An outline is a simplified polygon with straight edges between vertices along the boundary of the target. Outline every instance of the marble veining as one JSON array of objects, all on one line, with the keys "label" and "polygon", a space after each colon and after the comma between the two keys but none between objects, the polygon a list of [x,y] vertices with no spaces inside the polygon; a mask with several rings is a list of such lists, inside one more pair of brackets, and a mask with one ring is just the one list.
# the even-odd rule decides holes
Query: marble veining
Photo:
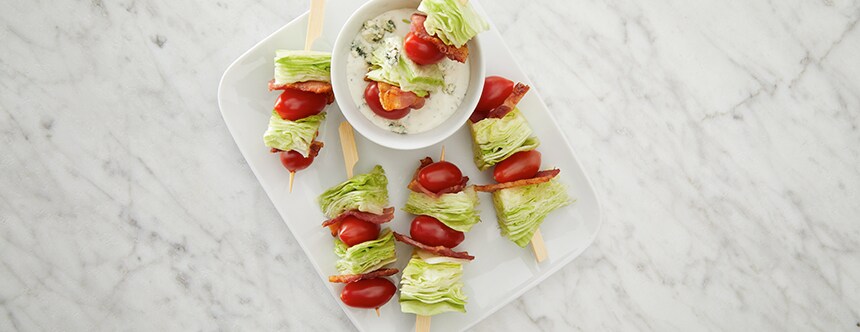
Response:
[{"label": "marble veining", "polygon": [[[810,1],[563,1],[480,0],[564,129],[601,196],[605,221],[596,241],[580,258],[478,325],[474,330],[656,330],[791,330],[860,331],[860,181],[860,1]],[[65,1],[7,1],[0,17],[0,330],[135,330],[350,330],[354,328],[330,296],[244,162],[219,115],[215,91],[221,75],[231,61],[259,40],[308,9],[305,1]]]}]

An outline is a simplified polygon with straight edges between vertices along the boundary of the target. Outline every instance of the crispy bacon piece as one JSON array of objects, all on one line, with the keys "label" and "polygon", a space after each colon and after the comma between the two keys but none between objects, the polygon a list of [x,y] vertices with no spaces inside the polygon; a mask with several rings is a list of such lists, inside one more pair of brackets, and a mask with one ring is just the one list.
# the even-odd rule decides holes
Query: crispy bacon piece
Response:
[{"label": "crispy bacon piece", "polygon": [[535,184],[548,182],[549,181],[560,173],[560,169],[554,169],[550,170],[539,171],[533,178],[488,185],[482,185],[476,186],[476,191],[487,192],[491,192],[503,189]]},{"label": "crispy bacon piece", "polygon": [[468,254],[468,252],[458,252],[446,247],[442,246],[430,246],[417,241],[408,236],[393,232],[393,234],[396,240],[410,245],[423,250],[433,253],[437,255],[455,258],[460,259],[473,260],[475,257]]},{"label": "crispy bacon piece", "polygon": [[531,88],[529,86],[522,83],[518,82],[514,87],[511,94],[506,98],[503,104],[489,111],[487,115],[488,118],[502,118],[514,109],[519,102],[529,90]]},{"label": "crispy bacon piece", "polygon": [[379,215],[371,213],[358,211],[359,210],[350,210],[343,213],[335,218],[327,220],[322,223],[322,227],[329,227],[332,233],[332,236],[336,236],[338,230],[343,219],[349,216],[355,217],[361,220],[376,224],[382,224],[393,220],[394,216],[394,207],[389,207],[384,209],[383,210],[383,214]]},{"label": "crispy bacon piece", "polygon": [[433,43],[441,53],[445,54],[451,60],[464,63],[468,57],[469,53],[468,47],[464,45],[460,47],[451,46],[446,44],[438,37],[430,35],[426,30],[424,26],[424,23],[426,19],[426,15],[418,14],[413,14],[411,18],[411,31],[415,36]]},{"label": "crispy bacon piece", "polygon": [[462,177],[460,183],[454,186],[440,190],[439,192],[435,193],[423,187],[418,180],[418,175],[421,170],[422,169],[433,163],[433,159],[430,157],[426,157],[420,160],[420,165],[417,169],[413,176],[412,180],[407,187],[411,190],[417,192],[423,193],[430,196],[434,197],[438,197],[444,194],[451,193],[457,193],[463,190],[467,185],[469,178],[465,176]]},{"label": "crispy bacon piece", "polygon": [[349,283],[356,282],[362,280],[370,279],[389,276],[393,275],[399,272],[399,270],[394,268],[383,268],[367,273],[362,274],[344,275],[337,275],[329,276],[329,282],[336,283]]},{"label": "crispy bacon piece", "polygon": [[[308,158],[315,158],[318,154],[320,150],[324,147],[324,143],[319,141],[313,141],[310,146],[309,149],[309,153]],[[271,148],[269,152],[274,153],[282,152],[284,151],[276,148]]]},{"label": "crispy bacon piece", "polygon": [[399,87],[382,82],[377,82],[380,93],[380,100],[384,110],[390,111],[393,110],[397,110],[407,108],[419,109],[423,107],[425,103],[425,99],[416,95],[414,92],[401,90]]},{"label": "crispy bacon piece", "polygon": [[327,95],[327,104],[331,104],[334,100],[334,95],[331,83],[320,81],[314,81],[300,82],[284,84],[275,84],[274,79],[269,82],[268,86],[270,91],[291,89]]}]

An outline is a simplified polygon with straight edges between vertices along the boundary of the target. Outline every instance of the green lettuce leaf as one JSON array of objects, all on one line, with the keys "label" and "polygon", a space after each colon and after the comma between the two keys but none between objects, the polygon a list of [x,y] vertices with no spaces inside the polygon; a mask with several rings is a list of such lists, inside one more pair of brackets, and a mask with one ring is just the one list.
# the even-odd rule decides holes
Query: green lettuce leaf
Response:
[{"label": "green lettuce leaf", "polygon": [[460,47],[467,43],[469,40],[479,33],[489,29],[489,25],[484,19],[479,16],[469,2],[464,3],[459,0],[423,0],[419,5],[418,10],[427,14],[427,18],[423,25],[429,34],[434,35],[441,39],[445,44]]},{"label": "green lettuce leaf", "polygon": [[273,109],[267,130],[264,134],[263,138],[266,146],[284,151],[294,150],[302,154],[302,156],[307,157],[312,143],[322,122],[326,116],[326,112],[293,121],[282,119]]},{"label": "green lettuce leaf", "polygon": [[563,184],[554,180],[548,182],[499,190],[493,193],[493,199],[500,228],[502,234],[521,247],[525,247],[531,240],[534,233],[540,226],[544,219],[550,212],[573,202],[569,197]]},{"label": "green lettuce leaf", "polygon": [[503,118],[487,118],[475,123],[469,122],[473,140],[473,146],[474,160],[477,167],[482,171],[487,169],[504,160],[517,152],[533,150],[539,146],[539,140],[533,136],[532,130],[518,109],[514,109]]},{"label": "green lettuce leaf", "polygon": [[419,66],[407,57],[403,55],[402,46],[402,38],[396,37],[388,37],[382,41],[380,46],[372,52],[371,61],[371,71],[367,73],[367,78],[377,82],[383,82],[398,86],[405,91],[411,91],[422,97],[426,96],[433,89],[444,86],[444,80],[442,72],[437,65],[433,65]]},{"label": "green lettuce leaf", "polygon": [[335,238],[335,254],[340,258],[336,263],[336,267],[341,274],[360,274],[373,271],[382,267],[385,265],[396,261],[395,243],[392,231],[386,228],[376,240],[368,241],[349,247],[337,238]]},{"label": "green lettuce leaf", "polygon": [[319,81],[330,82],[331,54],[326,52],[306,51],[277,50],[274,62],[275,64],[274,77],[276,85],[310,81]]},{"label": "green lettuce leaf", "polygon": [[450,194],[443,194],[437,198],[421,193],[410,191],[408,199],[404,208],[405,211],[415,215],[425,215],[434,217],[447,226],[461,232],[467,232],[477,223],[481,221],[477,209],[479,202],[475,188],[471,186],[458,193]]},{"label": "green lettuce leaf", "polygon": [[458,263],[446,262],[430,264],[414,254],[403,272],[401,279],[400,296],[399,300],[402,312],[428,316],[450,311],[466,312],[465,307],[467,298],[462,290],[463,285],[461,281],[462,273],[462,265]]},{"label": "green lettuce leaf", "polygon": [[350,179],[327,190],[319,196],[317,200],[325,216],[329,218],[334,218],[346,211],[354,209],[364,212],[378,214],[382,214],[384,208],[388,203],[388,194],[387,187],[388,181],[382,166],[376,165],[371,172],[357,175]]}]

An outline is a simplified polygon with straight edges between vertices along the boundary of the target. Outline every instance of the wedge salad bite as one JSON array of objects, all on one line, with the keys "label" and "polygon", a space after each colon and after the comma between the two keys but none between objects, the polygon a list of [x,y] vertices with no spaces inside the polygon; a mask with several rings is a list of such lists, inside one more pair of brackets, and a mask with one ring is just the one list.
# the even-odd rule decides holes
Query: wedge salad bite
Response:
[{"label": "wedge salad bite", "polygon": [[404,210],[418,216],[411,223],[410,236],[394,233],[396,240],[413,246],[415,250],[401,277],[400,302],[402,312],[413,313],[421,317],[427,317],[450,311],[464,312],[467,298],[463,291],[462,275],[463,264],[475,258],[466,252],[452,250],[464,240],[464,233],[469,231],[480,219],[477,212],[478,198],[473,186],[467,186],[468,178],[464,176],[456,165],[445,161],[435,162],[428,157],[421,160],[413,178],[408,186],[410,193]]},{"label": "wedge salad bite", "polygon": [[489,25],[477,14],[470,4],[455,0],[423,0],[417,9],[409,8],[389,11],[365,22],[353,41],[347,64],[349,86],[354,100],[362,113],[376,125],[394,132],[404,134],[420,133],[436,127],[453,114],[465,96],[469,81],[468,57],[469,53],[466,43],[479,33],[488,29]]},{"label": "wedge salad bite", "polygon": [[512,82],[499,76],[491,76],[486,79],[481,99],[469,122],[469,127],[472,134],[475,166],[482,171],[494,166],[493,175],[496,184],[475,186],[477,191],[491,192],[501,233],[520,247],[524,247],[529,244],[545,218],[549,213],[573,202],[568,195],[565,186],[553,179],[560,173],[559,169],[541,170],[541,153],[536,150],[540,142],[516,106],[530,88],[526,84]]},{"label": "wedge salad bite", "polygon": [[328,227],[335,240],[334,252],[338,257],[336,268],[340,274],[329,277],[329,282],[345,284],[340,297],[343,303],[352,307],[377,309],[389,301],[396,291],[396,286],[385,277],[396,274],[398,269],[383,267],[396,261],[395,245],[393,233],[389,228],[381,229],[381,225],[392,220],[394,216],[394,207],[388,207],[388,180],[382,167],[377,165],[368,173],[356,175],[346,181],[327,190],[319,196],[317,200],[323,213],[329,219],[322,223],[322,227]]},{"label": "wedge salad bite", "polygon": [[335,100],[330,80],[331,57],[329,53],[310,51],[277,50],[275,58],[274,78],[269,82],[269,91],[282,90],[273,108],[268,127],[263,136],[265,145],[270,148],[272,153],[278,153],[282,164],[290,173],[290,192],[292,189],[292,180],[295,173],[308,167],[323,147],[323,143],[316,140],[321,125],[326,116],[324,108]]}]

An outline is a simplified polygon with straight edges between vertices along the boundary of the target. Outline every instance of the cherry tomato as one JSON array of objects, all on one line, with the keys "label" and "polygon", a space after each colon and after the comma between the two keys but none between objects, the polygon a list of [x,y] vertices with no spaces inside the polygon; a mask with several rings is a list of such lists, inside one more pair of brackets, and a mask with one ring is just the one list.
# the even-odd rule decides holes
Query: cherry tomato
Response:
[{"label": "cherry tomato", "polygon": [[447,188],[454,186],[460,183],[462,178],[462,173],[456,165],[446,161],[439,161],[431,164],[421,169],[418,175],[418,182],[425,188],[435,193]]},{"label": "cherry tomato", "polygon": [[442,52],[440,52],[436,45],[431,42],[418,37],[411,32],[406,35],[404,42],[404,50],[409,59],[420,65],[428,65],[437,63],[442,60],[445,56]]},{"label": "cherry tomato", "polygon": [[391,299],[397,289],[395,285],[387,279],[383,278],[373,278],[346,284],[341,293],[341,299],[343,303],[351,307],[364,308],[379,308]]},{"label": "cherry tomato", "polygon": [[307,92],[294,89],[286,89],[277,99],[274,109],[283,119],[294,121],[320,113],[325,107],[327,103],[327,99],[325,95],[311,92]]},{"label": "cherry tomato", "polygon": [[525,151],[517,152],[495,166],[493,173],[494,179],[500,183],[533,178],[539,170],[541,163],[541,153],[535,150]]},{"label": "cherry tomato", "polygon": [[384,118],[394,120],[402,118],[409,114],[410,108],[399,109],[397,110],[386,111],[383,107],[380,100],[378,86],[376,82],[370,82],[366,88],[364,94],[365,100],[372,111],[376,114]]},{"label": "cherry tomato", "polygon": [[424,244],[432,246],[443,246],[449,248],[455,247],[465,239],[464,233],[452,229],[435,218],[428,216],[422,215],[415,218],[412,222],[410,230],[410,234],[412,238]]},{"label": "cherry tomato", "polygon": [[370,240],[374,240],[378,237],[380,230],[380,226],[376,224],[365,221],[352,216],[348,216],[342,220],[338,232],[338,236],[340,240],[350,247]]},{"label": "cherry tomato", "polygon": [[508,96],[512,93],[514,84],[512,81],[499,76],[491,76],[486,78],[480,99],[476,107],[476,110],[483,111],[489,111],[501,105]]},{"label": "cherry tomato", "polygon": [[291,172],[299,171],[305,169],[311,165],[314,160],[315,156],[304,157],[298,152],[294,150],[288,151],[283,151],[279,153],[281,162],[283,166]]}]

